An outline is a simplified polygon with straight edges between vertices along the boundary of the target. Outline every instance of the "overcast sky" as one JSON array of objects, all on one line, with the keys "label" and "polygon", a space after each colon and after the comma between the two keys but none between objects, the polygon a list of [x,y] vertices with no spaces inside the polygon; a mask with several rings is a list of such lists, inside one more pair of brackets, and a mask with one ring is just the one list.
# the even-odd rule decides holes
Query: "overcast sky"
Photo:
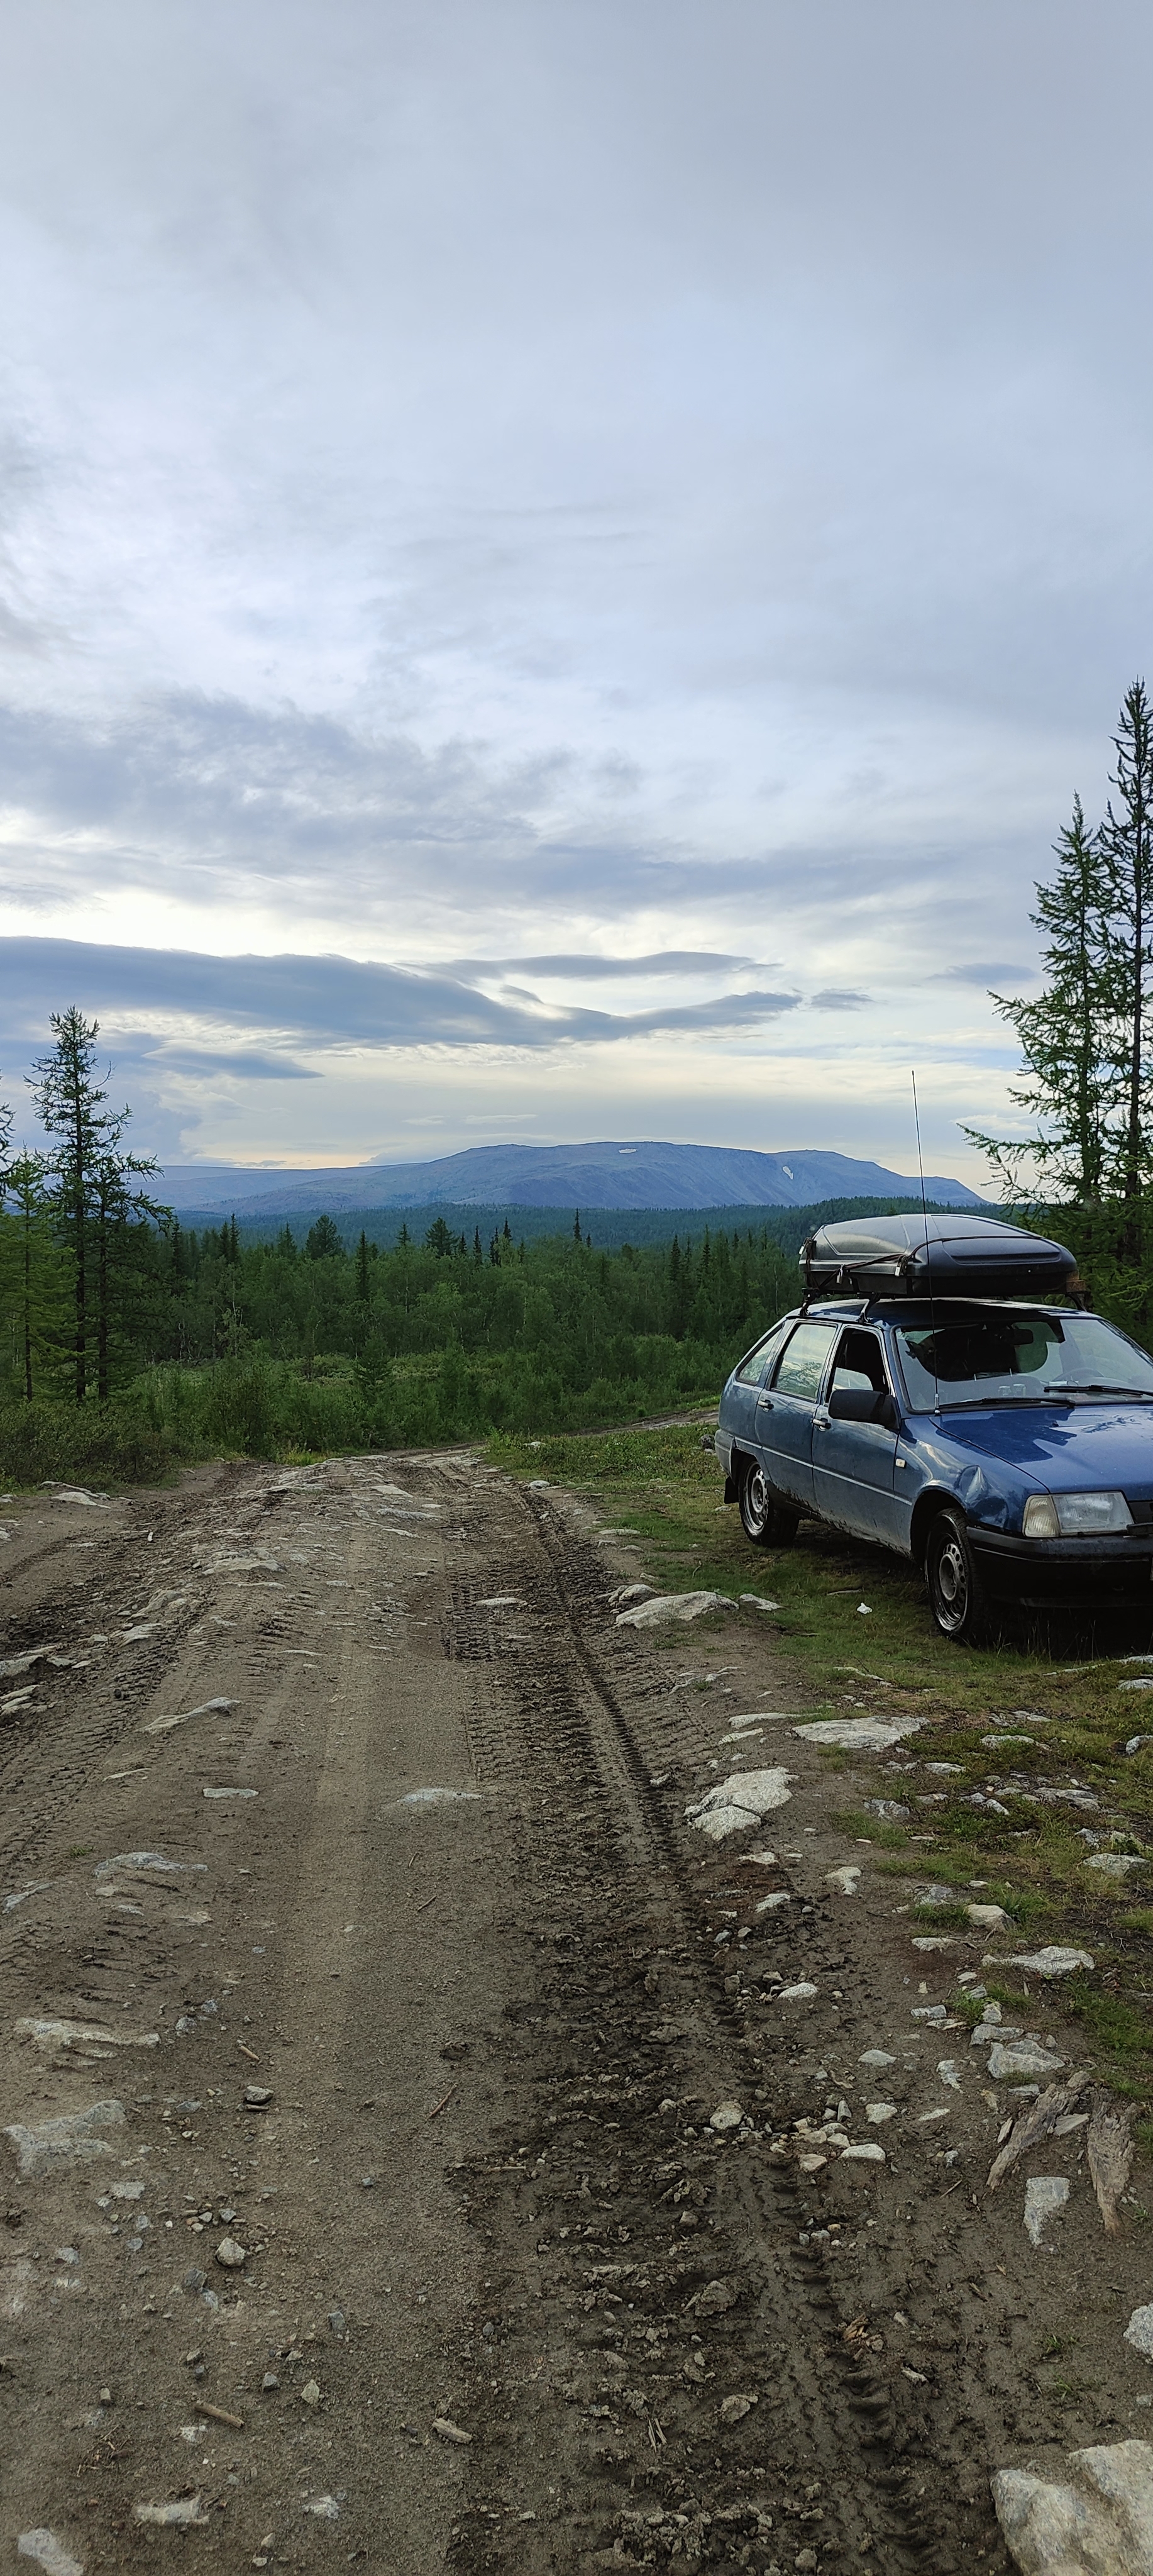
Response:
[{"label": "overcast sky", "polygon": [[1149,313],[1153,19],[1130,0],[435,0],[7,0],[0,108],[0,791],[4,842],[3,1083],[12,1098],[56,1004],[96,1013],[143,1143],[168,1157],[319,1162],[421,1156],[479,1141],[648,1135],[773,1148],[821,1144],[910,1167],[909,1064],[918,1065],[928,1163],[981,1180],[955,1122],[1001,1118],[1014,1055],[985,987],[1018,987],[1036,959],[1029,903],[1076,790],[1101,809],[1120,694],[1148,659],[1153,421]]}]

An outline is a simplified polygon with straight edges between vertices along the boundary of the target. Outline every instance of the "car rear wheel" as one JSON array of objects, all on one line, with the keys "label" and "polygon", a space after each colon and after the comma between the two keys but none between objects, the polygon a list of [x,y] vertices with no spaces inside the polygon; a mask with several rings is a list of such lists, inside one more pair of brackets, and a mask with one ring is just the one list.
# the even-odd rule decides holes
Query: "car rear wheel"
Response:
[{"label": "car rear wheel", "polygon": [[963,1517],[953,1510],[944,1510],[934,1519],[929,1532],[925,1564],[927,1588],[934,1620],[941,1634],[955,1643],[978,1644],[987,1635],[989,1626],[988,1605]]},{"label": "car rear wheel", "polygon": [[789,1546],[795,1538],[799,1516],[776,1500],[758,1464],[750,1459],[744,1467],[739,1483],[738,1504],[744,1532],[754,1545]]}]

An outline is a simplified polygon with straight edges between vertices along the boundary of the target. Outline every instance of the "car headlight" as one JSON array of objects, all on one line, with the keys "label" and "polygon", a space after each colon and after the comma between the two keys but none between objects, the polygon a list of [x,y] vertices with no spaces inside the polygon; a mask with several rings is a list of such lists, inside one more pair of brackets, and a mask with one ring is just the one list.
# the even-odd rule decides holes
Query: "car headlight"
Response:
[{"label": "car headlight", "polygon": [[1024,1536],[1037,1539],[1079,1535],[1099,1535],[1119,1532],[1131,1526],[1132,1516],[1124,1493],[1107,1491],[1033,1496],[1026,1502],[1023,1519]]}]

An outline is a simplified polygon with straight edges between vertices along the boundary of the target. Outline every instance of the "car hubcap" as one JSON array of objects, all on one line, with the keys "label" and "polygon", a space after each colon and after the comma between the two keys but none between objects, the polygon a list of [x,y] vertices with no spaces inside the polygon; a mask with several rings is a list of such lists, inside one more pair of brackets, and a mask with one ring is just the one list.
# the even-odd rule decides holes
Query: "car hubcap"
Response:
[{"label": "car hubcap", "polygon": [[959,1625],[964,1617],[967,1604],[967,1573],[962,1552],[956,1540],[951,1540],[941,1549],[937,1569],[937,1592],[942,1612],[951,1626]]},{"label": "car hubcap", "polygon": [[759,1472],[754,1472],[748,1481],[746,1492],[748,1516],[751,1523],[758,1530],[764,1527],[768,1508],[768,1499],[763,1479]]}]

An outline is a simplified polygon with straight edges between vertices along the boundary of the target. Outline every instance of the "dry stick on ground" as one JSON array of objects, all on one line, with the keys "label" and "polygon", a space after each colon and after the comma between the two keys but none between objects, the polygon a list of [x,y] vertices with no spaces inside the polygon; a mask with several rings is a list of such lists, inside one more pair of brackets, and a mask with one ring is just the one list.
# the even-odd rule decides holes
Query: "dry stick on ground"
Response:
[{"label": "dry stick on ground", "polygon": [[1112,2234],[1120,2232],[1118,2203],[1128,2183],[1134,2149],[1129,2127],[1135,2107],[1113,2108],[1107,2091],[1099,2087],[1094,2093],[1087,2147],[1089,2169],[1106,2232]]},{"label": "dry stick on ground", "polygon": [[458,2089],[458,2085],[454,2084],[442,2099],[433,2108],[428,2115],[429,2120],[435,2119],[441,2113]]},{"label": "dry stick on ground", "polygon": [[1006,2174],[1032,2145],[1051,2133],[1058,2120],[1069,2112],[1081,2098],[1090,2080],[1088,2070],[1078,2070],[1064,2085],[1052,2085],[1015,2124],[1011,2134],[991,2167],[986,2188],[991,2191],[996,2189]]}]

